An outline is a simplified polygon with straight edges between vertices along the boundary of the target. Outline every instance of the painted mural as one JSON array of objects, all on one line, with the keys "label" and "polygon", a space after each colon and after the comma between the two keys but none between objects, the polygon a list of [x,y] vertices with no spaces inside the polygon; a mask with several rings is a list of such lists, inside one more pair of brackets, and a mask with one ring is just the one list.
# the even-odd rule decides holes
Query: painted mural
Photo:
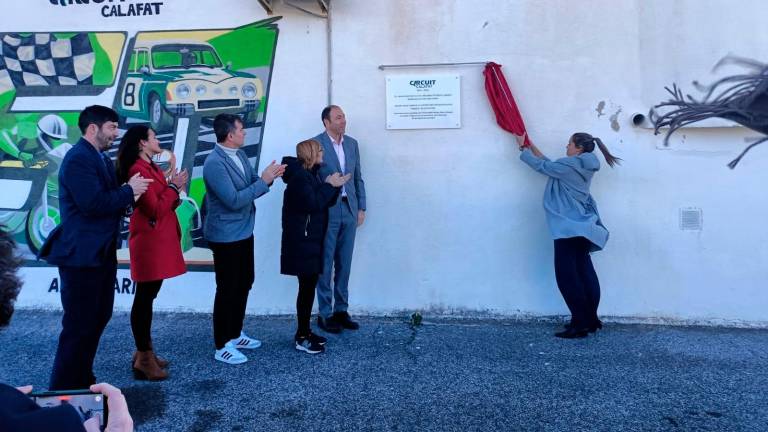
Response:
[{"label": "painted mural", "polygon": [[[240,115],[247,130],[244,150],[254,165],[258,166],[273,63],[278,35],[277,17],[232,29],[141,32],[131,35],[120,32],[40,33],[0,33],[2,48],[0,63],[0,221],[20,245],[28,265],[42,265],[34,259],[38,249],[60,220],[58,205],[58,167],[65,154],[80,137],[77,120],[80,109],[92,104],[110,105],[119,113],[119,125],[123,131],[135,123],[149,124],[156,130],[164,152],[155,159],[160,166],[169,169],[187,169],[191,174],[190,184],[176,212],[182,229],[182,249],[190,269],[208,269],[213,259],[201,232],[205,213],[202,167],[205,158],[214,149],[213,117],[221,112]],[[125,218],[122,228],[123,236],[117,255],[122,263],[128,263],[128,222]],[[107,154],[115,159],[119,138]]]}]

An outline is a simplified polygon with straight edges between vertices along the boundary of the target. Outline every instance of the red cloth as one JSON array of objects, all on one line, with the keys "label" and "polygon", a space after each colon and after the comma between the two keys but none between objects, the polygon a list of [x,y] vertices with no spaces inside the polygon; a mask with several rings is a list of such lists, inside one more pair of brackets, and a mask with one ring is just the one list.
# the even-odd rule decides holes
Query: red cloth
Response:
[{"label": "red cloth", "polygon": [[[495,113],[497,122],[501,128],[516,135],[522,135],[527,132],[524,123],[513,96],[508,86],[499,64],[492,62],[486,64],[483,74],[485,77],[485,87],[491,106]],[[526,133],[524,147],[529,147],[531,143]]]},{"label": "red cloth", "polygon": [[139,199],[130,220],[130,232],[129,241],[131,277],[135,282],[145,282],[165,279],[185,273],[186,269],[181,249],[181,231],[175,211],[180,202],[178,194],[168,186],[163,173],[156,165],[151,164],[139,158],[129,171],[129,178],[139,172],[144,178],[154,179],[147,190]]}]

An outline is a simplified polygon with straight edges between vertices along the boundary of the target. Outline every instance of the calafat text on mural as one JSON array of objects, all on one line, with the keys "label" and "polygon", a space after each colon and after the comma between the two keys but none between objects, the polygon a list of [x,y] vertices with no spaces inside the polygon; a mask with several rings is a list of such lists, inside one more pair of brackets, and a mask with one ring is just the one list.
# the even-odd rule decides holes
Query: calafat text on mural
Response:
[{"label": "calafat text on mural", "polygon": [[140,16],[159,15],[164,2],[145,2],[141,1],[127,2],[123,0],[49,0],[52,5],[65,6],[69,6],[100,7],[102,16],[107,17],[123,17]]}]

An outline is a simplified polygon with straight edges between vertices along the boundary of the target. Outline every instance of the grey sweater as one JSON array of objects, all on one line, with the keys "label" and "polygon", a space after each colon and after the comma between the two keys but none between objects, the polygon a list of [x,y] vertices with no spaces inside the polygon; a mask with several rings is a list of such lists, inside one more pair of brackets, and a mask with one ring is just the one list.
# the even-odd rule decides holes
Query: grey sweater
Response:
[{"label": "grey sweater", "polygon": [[609,232],[601,222],[596,203],[589,191],[590,186],[593,175],[600,169],[600,162],[593,153],[582,153],[576,156],[566,157],[553,161],[546,158],[537,158],[530,150],[526,149],[520,154],[520,159],[536,171],[549,177],[545,190],[543,201],[548,226],[553,239],[577,237],[584,237],[591,241],[593,245],[591,252],[601,250],[605,245],[609,236]]}]

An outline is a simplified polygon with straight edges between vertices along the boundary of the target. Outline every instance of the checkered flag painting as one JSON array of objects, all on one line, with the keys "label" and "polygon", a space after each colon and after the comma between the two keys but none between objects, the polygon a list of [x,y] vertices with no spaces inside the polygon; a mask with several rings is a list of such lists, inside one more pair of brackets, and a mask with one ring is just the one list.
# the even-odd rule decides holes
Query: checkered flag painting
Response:
[{"label": "checkered flag painting", "polygon": [[20,34],[16,33],[0,33],[0,41],[2,45],[2,54],[0,58],[0,81],[10,80],[16,88],[27,86],[63,86],[92,85],[95,60],[94,51],[87,33],[77,33],[70,37],[60,37],[47,33]]}]

